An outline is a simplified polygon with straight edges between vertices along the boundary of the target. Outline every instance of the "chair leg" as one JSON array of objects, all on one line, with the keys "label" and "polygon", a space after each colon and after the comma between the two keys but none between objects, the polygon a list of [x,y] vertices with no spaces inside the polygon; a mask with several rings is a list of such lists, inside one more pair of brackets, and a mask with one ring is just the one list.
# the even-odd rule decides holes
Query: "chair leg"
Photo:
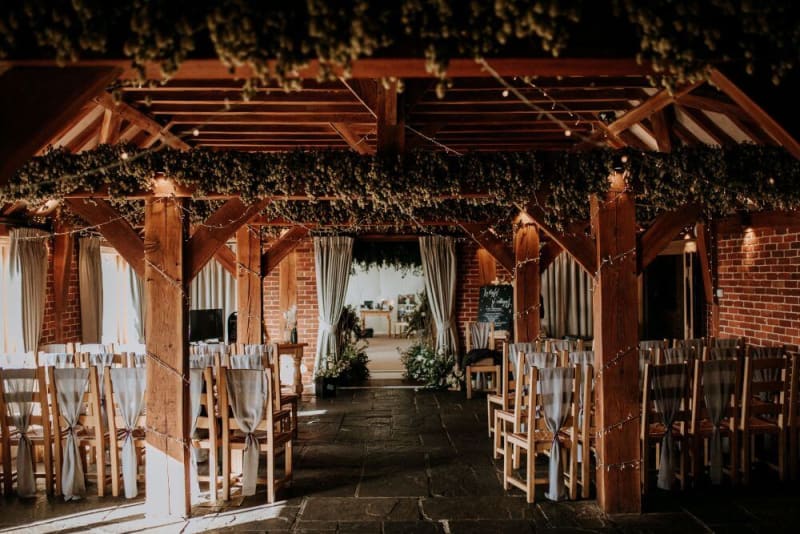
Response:
[{"label": "chair leg", "polygon": [[487,395],[487,418],[488,436],[491,438],[493,431],[493,404]]},{"label": "chair leg", "polygon": [[578,483],[577,472],[578,468],[577,463],[578,453],[577,448],[570,448],[569,453],[569,468],[570,490],[570,500],[577,500],[577,491]]},{"label": "chair leg", "polygon": [[61,481],[62,460],[61,455],[60,431],[56,425],[55,431],[58,433],[54,442],[54,474],[55,484],[54,491],[55,495],[59,496],[62,494]]},{"label": "chair leg", "polygon": [[118,449],[116,443],[112,443],[110,452],[111,460],[111,474],[112,496],[117,497],[119,496],[120,488],[120,470]]},{"label": "chair leg", "polygon": [[642,495],[647,495],[648,491],[648,471],[650,467],[649,464],[649,444],[646,439],[642,441],[642,448],[641,452],[642,456],[641,461],[641,467],[640,471],[641,477]]},{"label": "chair leg", "polygon": [[472,377],[471,366],[467,366],[466,371],[466,398],[471,400],[472,396]]},{"label": "chair leg", "polygon": [[105,460],[104,456],[105,450],[104,442],[102,440],[95,448],[95,453],[94,460],[96,464],[97,475],[98,495],[101,497],[105,495]]},{"label": "chair leg", "polygon": [[581,495],[583,499],[588,499],[590,495],[590,476],[591,478],[590,469],[590,445],[587,441],[582,444],[581,484],[582,488]]},{"label": "chair leg", "polygon": [[503,486],[504,490],[509,490],[509,483],[508,481],[512,471],[512,456],[511,445],[506,437],[504,443],[503,466]]},{"label": "chair leg", "polygon": [[231,455],[229,444],[223,439],[222,464],[222,499],[227,502],[230,498]]},{"label": "chair leg", "polygon": [[267,500],[269,504],[275,503],[275,451],[274,444],[270,443],[267,448]]},{"label": "chair leg", "polygon": [[526,453],[526,499],[528,504],[534,503],[535,497],[535,484],[536,480],[535,475],[535,464],[536,454],[531,450],[527,450]]},{"label": "chair leg", "polygon": [[778,461],[779,479],[783,482],[786,478],[786,435],[782,429],[777,436],[778,442]]},{"label": "chair leg", "polygon": [[499,451],[502,444],[502,432],[503,434],[502,421],[495,414],[494,421],[494,434],[492,443],[493,449],[493,459],[497,460],[501,457]]},{"label": "chair leg", "polygon": [[739,476],[739,455],[740,453],[738,449],[738,432],[734,430],[730,432],[730,456],[731,460],[730,471],[731,485],[735,487],[738,486]]},{"label": "chair leg", "polygon": [[292,436],[294,439],[298,439],[298,410],[299,398],[297,398],[292,401],[291,406],[291,415],[293,428],[292,429]]},{"label": "chair leg", "polygon": [[53,495],[54,482],[53,473],[53,464],[51,444],[49,442],[43,444],[44,454],[45,471],[45,475],[46,491],[47,495]]}]

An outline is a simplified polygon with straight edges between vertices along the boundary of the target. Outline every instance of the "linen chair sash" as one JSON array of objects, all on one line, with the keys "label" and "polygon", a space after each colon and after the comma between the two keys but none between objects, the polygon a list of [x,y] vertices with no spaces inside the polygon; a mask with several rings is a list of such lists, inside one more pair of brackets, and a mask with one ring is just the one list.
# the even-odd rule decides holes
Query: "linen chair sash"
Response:
[{"label": "linen chair sash", "polygon": [[664,349],[664,340],[641,340],[638,345],[640,350],[652,351],[656,349]]},{"label": "linen chair sash", "polygon": [[700,358],[703,352],[703,348],[704,348],[706,344],[705,339],[701,338],[693,338],[689,339],[676,340],[675,348],[684,348],[688,349],[693,352],[695,358]]},{"label": "linen chair sash", "polygon": [[243,354],[231,355],[229,358],[231,369],[239,369],[258,370],[263,369],[261,354],[253,353],[255,354]]},{"label": "linen chair sash", "polygon": [[526,342],[521,342],[519,343],[510,343],[508,346],[509,367],[512,371],[513,376],[516,381],[518,378],[518,370],[516,369],[517,361],[517,357],[520,352],[527,354],[532,353],[536,351],[536,346],[534,343]]},{"label": "linen chair sash", "polygon": [[[5,395],[4,399],[7,407],[7,412],[19,434],[19,443],[17,455],[17,494],[21,497],[31,497],[35,495],[36,489],[33,463],[32,444],[28,435],[31,417],[35,406],[34,397],[38,390],[38,383],[35,369],[8,369],[3,372]],[[11,476],[11,472],[4,475]]]},{"label": "linen chair sash", "polygon": [[[589,379],[589,373],[585,371],[594,365],[594,351],[578,351],[568,353],[568,358],[570,366],[580,366],[583,372],[581,374],[581,386]],[[578,411],[578,425],[582,424],[585,411],[584,387],[579,388]],[[592,388],[592,392],[594,388],[594,378],[592,374]],[[579,459],[581,457],[579,451]]]},{"label": "linen chair sash", "polygon": [[720,346],[710,348],[709,353],[709,360],[726,360],[738,358],[739,354],[737,347]]},{"label": "linen chair sash", "polygon": [[110,376],[119,412],[125,426],[122,430],[124,435],[121,453],[123,480],[126,499],[135,498],[138,494],[137,480],[138,468],[138,459],[135,448],[134,439],[134,433],[139,418],[143,411],[146,386],[146,370],[142,368],[110,368]]},{"label": "linen chair sash", "polygon": [[[195,361],[190,361],[190,408],[191,412],[190,421],[190,436],[194,436],[197,426],[198,419],[200,415],[202,406],[201,399],[203,391],[204,381],[204,368],[209,365],[212,358],[209,354],[203,356],[197,356]],[[199,497],[200,491],[198,475],[197,454],[197,450],[192,446],[190,461],[190,489],[193,502]],[[206,366],[201,365],[200,358],[204,358],[209,362]],[[208,415],[213,418],[213,413]]]},{"label": "linen chair sash", "polygon": [[245,436],[245,448],[243,454],[242,496],[254,495],[256,490],[256,483],[260,457],[259,450],[259,443],[255,433],[257,427],[264,417],[264,408],[269,394],[266,378],[263,370],[241,369],[228,369],[227,374],[227,390],[232,411],[237,424]]},{"label": "linen chair sash", "polygon": [[196,354],[190,355],[190,369],[197,369],[201,370],[213,365],[213,355],[208,353],[203,354]]},{"label": "linen chair sash", "polygon": [[656,410],[661,417],[665,428],[665,433],[662,439],[659,471],[657,485],[661,489],[671,490],[673,475],[673,461],[675,454],[675,445],[672,431],[672,427],[684,396],[686,384],[686,368],[684,364],[668,364],[651,366],[653,393],[653,400]]},{"label": "linen chair sash", "polygon": [[561,447],[558,435],[568,419],[573,399],[573,393],[575,374],[575,368],[539,368],[539,381],[542,391],[542,406],[546,428],[553,433],[553,438],[549,460],[548,477],[548,490],[545,495],[549,500],[558,501],[564,499],[566,494],[563,474],[561,470]]},{"label": "linen chair sash", "polygon": [[[784,351],[783,347],[751,347],[749,354],[753,359],[776,358],[780,358],[784,357]],[[774,382],[780,380],[780,369],[773,367],[767,368],[754,369],[753,380],[756,382]],[[767,402],[771,393],[767,391],[763,391],[758,393],[760,400]]]},{"label": "linen chair sash", "polygon": [[85,495],[86,489],[82,462],[80,458],[78,439],[76,434],[83,405],[83,399],[89,385],[89,368],[56,368],[53,372],[54,382],[60,415],[66,423],[66,439],[64,453],[62,461],[62,493],[66,501],[79,499]]},{"label": "linen chair sash", "polygon": [[730,404],[730,398],[735,386],[737,367],[737,363],[733,360],[716,360],[707,362],[703,366],[703,374],[702,378],[703,384],[704,400],[713,429],[710,447],[710,472],[712,484],[720,484],[722,479],[722,443],[720,429],[721,422],[726,413],[726,409]]},{"label": "linen chair sash", "polygon": [[146,353],[132,353],[132,363],[133,367],[138,368],[146,368],[147,357]]},{"label": "linen chair sash", "polygon": [[734,349],[738,348],[741,340],[738,338],[713,338],[713,348],[717,348]]},{"label": "linen chair sash", "polygon": [[[102,385],[104,382],[104,375],[106,367],[110,367],[113,362],[113,353],[89,353],[89,365],[95,366],[97,368],[98,378],[98,383]],[[101,389],[100,393],[101,401],[104,406],[105,396],[105,388],[101,386],[100,389]]]},{"label": "linen chair sash", "polygon": [[470,324],[470,330],[472,345],[472,349],[487,349],[489,345],[491,329],[491,323],[485,322],[476,322]]},{"label": "linen chair sash", "polygon": [[74,355],[66,352],[41,352],[39,355],[39,362],[42,367],[52,367],[61,368],[74,366]]},{"label": "linen chair sash", "polygon": [[[692,349],[689,347],[678,347],[674,348],[663,349],[661,352],[664,364],[681,364],[688,361],[691,361],[692,357]],[[701,353],[695,353],[699,357]]]}]

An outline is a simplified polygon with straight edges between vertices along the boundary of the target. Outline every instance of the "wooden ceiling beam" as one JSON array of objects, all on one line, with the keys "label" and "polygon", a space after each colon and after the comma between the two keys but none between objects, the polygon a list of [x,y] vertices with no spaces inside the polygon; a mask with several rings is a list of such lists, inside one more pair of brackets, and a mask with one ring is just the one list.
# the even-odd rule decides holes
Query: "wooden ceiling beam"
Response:
[{"label": "wooden ceiling beam", "polygon": [[99,144],[116,144],[119,138],[122,119],[118,114],[114,113],[110,110],[106,109],[101,123]]},{"label": "wooden ceiling beam", "polygon": [[707,115],[703,111],[689,108],[685,108],[679,104],[675,104],[676,108],[684,114],[718,144],[722,146],[730,146],[738,143],[722,129]]},{"label": "wooden ceiling beam", "polygon": [[671,104],[676,100],[689,93],[702,84],[702,82],[687,85],[671,94],[665,88],[659,91],[636,107],[628,111],[612,123],[608,125],[608,131],[615,135],[617,135],[634,125],[649,117],[656,112]]},{"label": "wooden ceiling beam", "polygon": [[190,105],[197,104],[209,104],[214,103],[220,106],[229,105],[233,106],[246,103],[255,105],[261,103],[284,104],[289,106],[297,104],[312,105],[343,104],[359,103],[350,92],[345,89],[317,91],[303,89],[299,91],[287,92],[274,88],[270,89],[258,88],[255,95],[249,97],[247,101],[243,100],[242,87],[223,90],[209,90],[205,89],[193,90],[186,88],[174,88],[166,87],[152,91],[144,90],[133,92],[126,88],[122,89],[128,103],[146,108],[153,105],[170,104]]},{"label": "wooden ceiling beam", "polygon": [[143,241],[127,220],[123,217],[110,205],[106,201],[99,199],[67,199],[66,203],[73,212],[95,228],[128,263],[131,267],[140,277],[144,277],[145,266],[144,261],[145,256]]},{"label": "wooden ceiling beam", "polygon": [[159,123],[143,113],[129,105],[123,102],[115,102],[111,95],[105,92],[99,96],[94,100],[101,106],[122,118],[135,125],[139,128],[162,140],[165,144],[171,147],[183,150],[188,150],[191,146],[167,130]]},{"label": "wooden ceiling beam", "polygon": [[193,233],[186,246],[186,253],[188,266],[189,280],[193,279],[221,247],[225,246],[226,242],[234,236],[237,230],[258,214],[271,201],[267,200],[260,200],[246,206],[239,198],[232,198],[226,202],[212,214]]},{"label": "wooden ceiling beam", "polygon": [[221,103],[210,101],[187,104],[177,103],[153,104],[145,108],[149,114],[154,116],[165,115],[169,116],[183,114],[195,114],[218,115],[230,113],[258,113],[265,114],[274,113],[299,114],[303,116],[318,114],[336,114],[359,113],[364,112],[362,104],[355,102],[339,103],[299,104],[294,104],[274,102],[266,103],[241,102],[233,103]]},{"label": "wooden ceiling beam", "polygon": [[73,67],[61,68],[53,66],[45,68],[13,67],[0,76],[0,127],[0,185],[6,183],[17,169],[47,145],[54,135],[62,131],[80,115],[85,105],[91,98],[100,93],[121,73],[123,69],[112,67]]},{"label": "wooden ceiling beam", "polygon": [[494,257],[497,262],[513,276],[515,272],[515,266],[514,251],[493,232],[489,224],[481,223],[460,223],[459,225],[467,234],[471,238]]},{"label": "wooden ceiling beam", "polygon": [[541,246],[539,260],[539,267],[540,273],[543,273],[555,260],[563,251],[563,249],[556,241],[548,241]]},{"label": "wooden ceiling beam", "polygon": [[304,241],[309,236],[309,228],[302,226],[293,226],[281,235],[278,239],[271,243],[267,251],[262,254],[262,276],[267,276],[279,265],[282,260],[298,246],[300,242]]},{"label": "wooden ceiling beam", "polygon": [[578,232],[561,232],[546,222],[546,217],[543,209],[539,207],[538,202],[534,201],[529,204],[524,211],[549,238],[557,243],[579,263],[590,275],[594,276],[597,271],[597,265],[596,250],[594,240]]},{"label": "wooden ceiling beam", "polygon": [[214,254],[214,259],[219,262],[222,267],[233,276],[237,276],[236,254],[226,245],[219,248]]},{"label": "wooden ceiling beam", "polygon": [[652,133],[660,152],[672,152],[672,129],[673,123],[672,116],[667,114],[668,108],[665,107],[653,113],[650,118],[652,129]]},{"label": "wooden ceiling beam", "polygon": [[222,112],[207,113],[199,112],[190,112],[188,113],[178,113],[169,115],[171,122],[176,125],[187,124],[201,128],[209,125],[230,124],[250,125],[263,124],[283,125],[290,124],[322,124],[326,125],[333,122],[367,124],[373,124],[372,116],[363,112],[351,113],[268,113],[252,112],[248,113]]},{"label": "wooden ceiling beam", "polygon": [[398,89],[398,82],[389,82],[387,86],[382,83],[377,86],[377,152],[384,155],[395,154],[402,154],[405,149],[405,118],[403,110],[403,98]]},{"label": "wooden ceiling beam", "polygon": [[800,143],[747,95],[717,69],[712,69],[710,81],[737,104],[745,114],[749,117],[791,154],[796,158],[800,159]]},{"label": "wooden ceiling beam", "polygon": [[668,246],[685,227],[694,225],[702,215],[702,208],[698,205],[691,204],[674,211],[661,213],[640,237],[637,256],[639,264],[637,269],[640,273]]}]

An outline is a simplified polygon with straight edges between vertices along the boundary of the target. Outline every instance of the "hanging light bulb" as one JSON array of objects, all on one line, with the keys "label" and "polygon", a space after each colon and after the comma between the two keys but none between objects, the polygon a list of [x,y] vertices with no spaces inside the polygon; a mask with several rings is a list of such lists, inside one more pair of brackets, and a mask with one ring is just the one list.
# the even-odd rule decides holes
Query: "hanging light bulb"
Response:
[{"label": "hanging light bulb", "polygon": [[198,134],[200,133],[198,128],[194,128],[192,131],[192,135],[196,137],[200,135]]},{"label": "hanging light bulb", "polygon": [[502,92],[502,96],[504,97],[508,97],[509,93],[508,89],[504,89]]},{"label": "hanging light bulb", "polygon": [[123,151],[120,156],[122,160],[127,160],[129,156],[127,152]]},{"label": "hanging light bulb", "polygon": [[573,132],[569,129],[567,129],[564,131],[564,135],[567,137],[571,137],[572,133]]}]

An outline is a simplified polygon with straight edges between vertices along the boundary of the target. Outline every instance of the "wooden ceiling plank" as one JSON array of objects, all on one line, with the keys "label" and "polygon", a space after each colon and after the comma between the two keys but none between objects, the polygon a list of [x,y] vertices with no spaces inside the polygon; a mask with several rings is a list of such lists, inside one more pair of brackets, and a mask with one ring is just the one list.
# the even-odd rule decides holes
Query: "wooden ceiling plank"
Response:
[{"label": "wooden ceiling plank", "polygon": [[710,81],[737,104],[744,112],[748,116],[791,154],[796,158],[800,159],[800,143],[747,95],[717,69],[712,69]]},{"label": "wooden ceiling plank", "polygon": [[100,199],[67,199],[66,203],[73,212],[95,228],[128,263],[140,277],[144,277],[144,245],[142,240],[127,220],[123,217],[109,204],[105,201]]},{"label": "wooden ceiling plank", "polygon": [[675,106],[717,143],[722,146],[736,145],[736,141],[731,137],[704,113],[701,111],[684,107],[677,104]]},{"label": "wooden ceiling plank", "polygon": [[157,136],[162,139],[165,144],[174,148],[185,150],[190,148],[190,146],[172,133],[168,131],[157,122],[148,116],[124,102],[115,102],[111,95],[105,92],[96,98],[96,102],[103,107],[152,135]]},{"label": "wooden ceiling plank", "polygon": [[55,134],[61,131],[73,121],[90,99],[99,93],[123,71],[119,68],[108,67],[94,68],[76,67],[60,68],[56,67],[34,68],[13,67],[0,77],[0,124],[13,127],[0,128],[0,186],[10,179],[16,169],[45,147]]}]

